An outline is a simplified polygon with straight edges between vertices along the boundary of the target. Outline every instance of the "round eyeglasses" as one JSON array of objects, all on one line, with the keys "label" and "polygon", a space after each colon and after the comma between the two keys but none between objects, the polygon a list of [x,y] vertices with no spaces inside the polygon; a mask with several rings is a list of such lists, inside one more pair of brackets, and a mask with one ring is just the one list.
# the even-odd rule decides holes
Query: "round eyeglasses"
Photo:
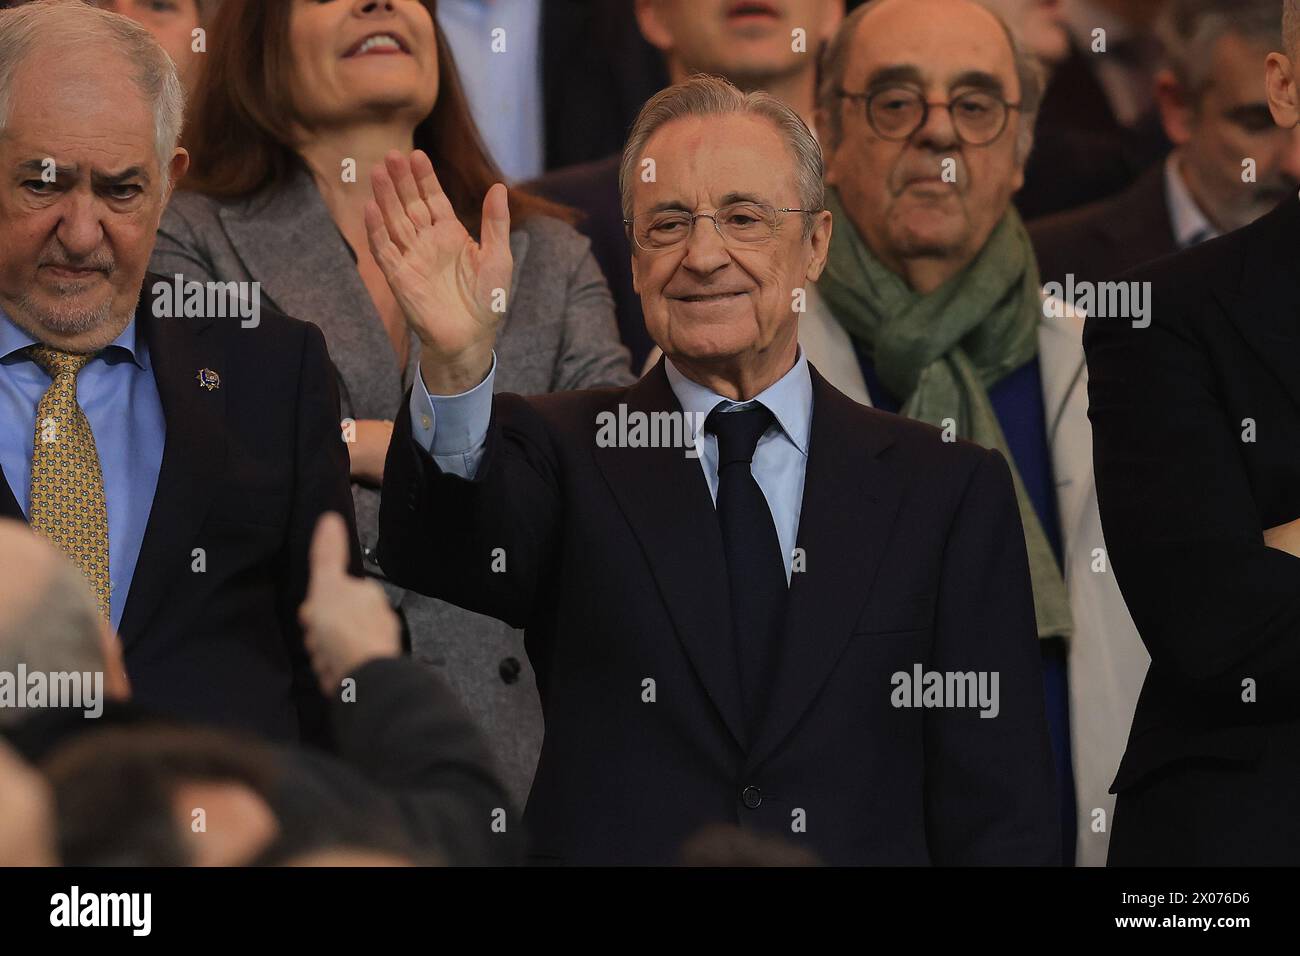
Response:
[{"label": "round eyeglasses", "polygon": [[674,248],[684,243],[692,233],[696,220],[703,218],[711,219],[716,230],[727,244],[752,245],[767,242],[773,238],[778,228],[780,213],[808,213],[818,211],[798,208],[778,208],[767,204],[750,202],[737,202],[720,207],[712,214],[687,212],[683,210],[664,210],[646,213],[624,220],[637,246],[646,252],[658,252]]},{"label": "round eyeglasses", "polygon": [[865,102],[866,118],[873,131],[884,140],[907,141],[928,122],[930,110],[936,108],[948,109],[954,131],[960,142],[973,146],[987,145],[998,139],[1006,127],[1010,111],[1020,109],[1021,103],[1011,103],[988,91],[974,90],[960,94],[948,102],[927,102],[919,91],[911,87],[891,86],[865,92],[836,91],[840,97]]}]

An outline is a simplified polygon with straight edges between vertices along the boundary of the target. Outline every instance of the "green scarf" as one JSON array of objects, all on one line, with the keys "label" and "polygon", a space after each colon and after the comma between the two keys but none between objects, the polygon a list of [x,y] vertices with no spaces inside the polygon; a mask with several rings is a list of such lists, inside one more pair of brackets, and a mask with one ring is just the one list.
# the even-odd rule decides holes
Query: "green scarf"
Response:
[{"label": "green scarf", "polygon": [[1010,466],[1026,541],[1039,637],[1070,636],[1073,627],[1063,576],[1013,460],[989,398],[988,388],[1035,357],[1042,303],[1038,270],[1027,233],[1014,208],[1009,209],[973,262],[929,295],[918,294],[874,256],[849,220],[834,189],[826,189],[826,208],[833,213],[834,225],[827,264],[817,288],[841,324],[868,347],[881,380],[892,394],[905,398],[899,414],[943,428],[943,419],[953,419],[958,436],[1002,453]]}]

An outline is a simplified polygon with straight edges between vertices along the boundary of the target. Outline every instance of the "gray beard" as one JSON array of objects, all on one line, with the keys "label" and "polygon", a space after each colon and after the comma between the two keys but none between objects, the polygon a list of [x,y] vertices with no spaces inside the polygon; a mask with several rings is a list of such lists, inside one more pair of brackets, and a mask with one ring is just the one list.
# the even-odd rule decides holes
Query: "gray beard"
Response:
[{"label": "gray beard", "polygon": [[31,323],[60,335],[69,337],[83,335],[97,328],[110,324],[114,319],[111,299],[92,309],[73,307],[69,308],[51,309],[39,303],[29,295],[24,295],[17,300],[17,305],[23,316]]}]

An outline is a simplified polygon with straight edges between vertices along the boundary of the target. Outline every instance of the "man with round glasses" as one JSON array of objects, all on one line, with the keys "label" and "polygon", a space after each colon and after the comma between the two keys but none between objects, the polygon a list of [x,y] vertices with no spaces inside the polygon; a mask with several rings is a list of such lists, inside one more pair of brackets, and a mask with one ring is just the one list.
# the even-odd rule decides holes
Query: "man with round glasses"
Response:
[{"label": "man with round glasses", "polygon": [[385,468],[379,551],[384,569],[400,584],[523,627],[546,718],[541,758],[525,816],[536,863],[673,863],[683,842],[705,827],[722,823],[793,842],[831,864],[1049,864],[1059,858],[1053,785],[1027,566],[1011,480],[1002,456],[850,401],[814,370],[797,343],[807,290],[822,271],[832,233],[818,144],[796,112],[766,93],[743,93],[721,78],[697,77],[659,93],[642,110],[625,148],[620,179],[635,280],[649,332],[665,356],[633,387],[535,396],[493,395],[494,290],[509,285],[508,210],[496,188],[485,203],[482,246],[460,228],[427,162],[390,161],[368,215],[373,251],[422,346],[418,383],[395,429]]},{"label": "man with round glasses", "polygon": [[[950,434],[1002,452],[1012,466],[1030,568],[1062,804],[1064,857],[1071,859],[1077,839],[1080,862],[1103,863],[1113,798],[1106,792],[1122,749],[1146,655],[1106,561],[1092,472],[1081,320],[1055,300],[1045,303],[1032,247],[1011,200],[1023,181],[1040,94],[1039,74],[1002,19],[974,0],[872,0],[847,19],[825,54],[818,123],[827,153],[826,202],[836,221],[828,258],[800,336],[811,361],[850,397],[947,429]],[[1079,778],[1072,781],[1072,748]]]}]

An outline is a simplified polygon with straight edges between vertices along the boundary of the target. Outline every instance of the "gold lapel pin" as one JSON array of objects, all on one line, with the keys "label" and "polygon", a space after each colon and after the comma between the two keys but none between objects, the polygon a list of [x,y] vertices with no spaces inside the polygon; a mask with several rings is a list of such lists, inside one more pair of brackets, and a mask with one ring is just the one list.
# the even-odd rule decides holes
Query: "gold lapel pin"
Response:
[{"label": "gold lapel pin", "polygon": [[204,368],[198,371],[196,378],[200,386],[210,391],[214,391],[220,387],[220,377],[217,372],[207,368]]}]

